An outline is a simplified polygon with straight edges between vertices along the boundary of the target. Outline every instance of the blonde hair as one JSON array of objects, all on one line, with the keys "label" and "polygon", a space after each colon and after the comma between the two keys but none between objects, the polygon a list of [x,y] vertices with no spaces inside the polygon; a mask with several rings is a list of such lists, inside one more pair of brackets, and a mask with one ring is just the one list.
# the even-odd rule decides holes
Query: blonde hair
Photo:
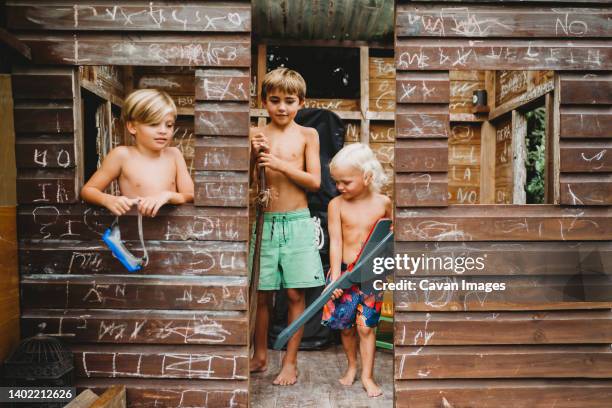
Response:
[{"label": "blonde hair", "polygon": [[266,100],[268,93],[274,90],[278,90],[288,94],[293,94],[297,95],[300,101],[304,101],[306,94],[306,83],[302,76],[296,71],[283,67],[268,72],[263,79],[262,88],[262,99]]},{"label": "blonde hair", "polygon": [[171,97],[166,92],[155,89],[141,89],[133,92],[125,99],[122,112],[123,122],[136,121],[145,124],[152,124],[161,122],[168,113],[172,113],[176,119],[177,113],[177,109],[175,104]]},{"label": "blonde hair", "polygon": [[383,186],[387,183],[388,179],[381,164],[376,157],[373,151],[367,145],[360,143],[353,143],[344,147],[334,156],[329,165],[331,172],[336,168],[345,167],[352,167],[362,172],[364,177],[369,176],[371,179],[369,185],[370,191],[379,192]]}]

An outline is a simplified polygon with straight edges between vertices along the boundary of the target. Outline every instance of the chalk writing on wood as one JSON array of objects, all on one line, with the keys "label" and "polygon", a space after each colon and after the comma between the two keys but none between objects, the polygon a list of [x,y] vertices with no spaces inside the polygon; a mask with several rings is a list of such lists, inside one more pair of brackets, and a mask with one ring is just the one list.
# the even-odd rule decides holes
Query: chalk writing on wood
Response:
[{"label": "chalk writing on wood", "polygon": [[224,350],[204,350],[194,349],[190,346],[182,346],[181,350],[155,351],[124,350],[118,351],[103,348],[99,351],[90,350],[88,346],[76,346],[74,350],[76,367],[81,376],[89,377],[105,377],[122,378],[126,377],[145,378],[180,378],[225,379],[242,380],[247,379],[247,357],[237,350],[232,353]]},{"label": "chalk writing on wood", "polygon": [[111,35],[107,34],[94,36],[83,34],[65,35],[57,35],[53,40],[43,39],[37,36],[29,37],[20,36],[23,41],[31,47],[33,55],[38,63],[77,65],[154,65],[225,66],[247,66],[250,59],[250,50],[248,39],[238,36],[225,36],[218,40],[214,38],[203,38],[199,42],[191,36],[181,36],[177,35],[167,36],[152,35],[140,38],[123,35]]},{"label": "chalk writing on wood", "polygon": [[397,34],[401,37],[419,36],[444,37],[601,37],[606,35],[607,26],[606,21],[610,15],[609,10],[601,8],[557,8],[531,7],[527,8],[518,6],[501,9],[496,7],[478,5],[469,7],[442,7],[437,5],[428,7],[419,5],[418,7],[400,6],[397,15]]},{"label": "chalk writing on wood", "polygon": [[129,30],[217,32],[221,31],[240,32],[250,30],[250,9],[240,4],[226,5],[165,5],[151,2],[145,5],[105,5],[89,4],[85,2],[73,6],[39,5],[12,5],[8,7],[10,26],[15,29],[28,29],[37,28],[49,30],[110,30],[125,31]]},{"label": "chalk writing on wood", "polygon": [[581,45],[559,41],[541,41],[513,40],[502,43],[496,40],[479,42],[475,44],[460,40],[420,40],[416,43],[411,40],[400,42],[396,48],[396,62],[399,69],[407,70],[412,69],[438,70],[447,69],[451,66],[455,69],[559,69],[595,69],[599,70],[612,69],[612,51],[601,42],[591,42],[585,45]]}]

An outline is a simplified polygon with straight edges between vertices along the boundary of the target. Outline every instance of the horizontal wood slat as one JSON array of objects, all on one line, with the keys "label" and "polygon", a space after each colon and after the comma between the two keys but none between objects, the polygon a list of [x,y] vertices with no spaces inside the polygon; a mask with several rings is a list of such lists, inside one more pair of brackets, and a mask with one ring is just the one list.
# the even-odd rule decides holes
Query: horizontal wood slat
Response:
[{"label": "horizontal wood slat", "polygon": [[182,345],[178,346],[108,345],[97,344],[95,345],[76,345],[70,346],[74,356],[76,373],[83,378],[162,378],[167,379],[174,378],[220,380],[246,380],[248,375],[246,348],[215,346]]},{"label": "horizontal wood slat", "polygon": [[27,99],[36,100],[41,99],[62,100],[67,99],[71,100],[73,96],[73,92],[72,75],[69,73],[43,74],[38,75],[32,74],[13,74],[11,78],[12,82],[13,96],[16,99]]},{"label": "horizontal wood slat", "polygon": [[194,170],[239,171],[249,171],[249,142],[247,137],[241,137],[243,138],[215,136],[217,137],[197,137],[195,143]]},{"label": "horizontal wood slat", "polygon": [[395,206],[400,207],[425,206],[446,206],[448,194],[448,179],[446,174],[440,173],[397,173],[395,179]]},{"label": "horizontal wood slat", "polygon": [[521,38],[554,37],[565,38],[604,38],[612,36],[609,29],[610,10],[605,8],[595,8],[581,9],[557,7],[543,7],[519,5],[473,5],[453,8],[445,5],[402,5],[398,6],[396,20],[396,32],[398,37],[464,37],[479,38],[486,37]]},{"label": "horizontal wood slat", "polygon": [[448,138],[450,132],[449,125],[449,110],[448,106],[440,105],[398,105],[398,109],[396,113],[396,135],[397,139],[410,138]]},{"label": "horizontal wood slat", "polygon": [[137,344],[141,343],[154,344],[202,344],[245,345],[247,340],[248,325],[247,316],[243,312],[164,311],[136,310],[81,310],[77,309],[63,310],[50,310],[24,310],[21,317],[23,336],[28,337],[41,333],[56,336],[64,340],[75,343],[114,343],[119,344],[128,343]]},{"label": "horizontal wood slat", "polygon": [[250,32],[251,26],[249,3],[235,1],[218,4],[186,5],[178,4],[151,4],[145,1],[133,1],[126,5],[119,5],[115,2],[93,2],[71,6],[61,1],[53,1],[42,4],[34,5],[26,1],[10,1],[6,10],[8,26],[11,30],[57,30],[80,31],[174,31],[183,32],[187,31],[208,32]]},{"label": "horizontal wood slat", "polygon": [[561,107],[560,112],[560,138],[612,138],[612,107],[591,107],[587,108],[577,107]]},{"label": "horizontal wood slat", "polygon": [[607,140],[587,142],[579,141],[562,141],[560,144],[560,173],[600,172],[612,172],[612,139]]},{"label": "horizontal wood slat", "polygon": [[582,73],[578,74],[564,73],[560,74],[560,103],[564,105],[573,104],[612,104],[612,75],[608,74],[597,74],[591,72],[587,73]]},{"label": "horizontal wood slat", "polygon": [[[605,276],[606,266],[612,264],[612,241],[585,241],[583,242],[395,242],[395,253],[400,255],[400,267],[395,269],[395,277],[400,278],[411,276],[451,276],[455,274],[461,276],[540,276],[561,275],[577,277],[589,275]],[[484,269],[472,262],[459,266],[457,262],[445,264],[451,258],[466,263],[468,258],[481,258]],[[415,270],[413,262],[420,262],[417,272],[411,273]],[[404,258],[414,257],[413,261]],[[437,259],[443,260],[442,266]]]},{"label": "horizontal wood slat", "polygon": [[38,64],[61,65],[139,65],[157,66],[166,65],[248,67],[250,62],[250,37],[246,35],[171,34],[165,35],[158,33],[140,36],[129,34],[102,34],[84,33],[66,34],[55,32],[51,35],[43,36],[36,34],[17,34],[18,39],[30,47],[32,51],[33,61]]},{"label": "horizontal wood slat", "polygon": [[230,102],[218,103],[200,102],[195,104],[195,125],[194,130],[197,135],[224,136],[239,136],[248,134],[249,120],[249,107],[247,103],[228,103]]},{"label": "horizontal wood slat", "polygon": [[74,132],[74,119],[72,106],[61,105],[54,103],[49,103],[45,106],[29,105],[17,105],[14,110],[15,130],[16,133],[47,133],[51,134],[70,133]]},{"label": "horizontal wood slat", "polygon": [[591,174],[562,174],[560,178],[560,200],[561,204],[576,205],[597,205],[608,206],[612,204],[612,174],[608,173],[599,175]]},{"label": "horizontal wood slat", "polygon": [[444,140],[402,140],[395,143],[395,172],[446,172],[448,169],[448,143]]},{"label": "horizontal wood slat", "polygon": [[[248,237],[248,215],[246,209],[236,208],[197,208],[191,205],[164,206],[154,219],[143,218],[144,237],[149,240],[183,241],[187,240],[204,241],[246,241]],[[89,207],[82,205],[43,205],[39,206],[21,206],[18,212],[19,237],[33,239],[57,239],[78,241],[87,240],[100,240],[101,235],[112,223],[115,217],[105,210],[95,207]],[[121,217],[120,223],[122,239],[134,241],[138,240],[137,216],[134,210]]]},{"label": "horizontal wood slat", "polygon": [[458,380],[400,381],[396,382],[395,392],[396,408],[420,408],[459,407],[468,406],[473,408],[498,407],[529,408],[549,408],[552,402],[556,408],[575,408],[579,407],[600,408],[608,407],[612,392],[612,381],[604,380],[599,381],[569,380],[480,380]]},{"label": "horizontal wood slat", "polygon": [[514,241],[527,240],[532,241],[601,240],[612,235],[612,223],[611,210],[607,208],[563,208],[551,205],[530,206],[500,205],[460,205],[441,209],[415,209],[397,210],[395,222],[395,232],[397,241]]},{"label": "horizontal wood slat", "polygon": [[197,172],[195,178],[196,185],[194,203],[198,206],[240,207],[248,207],[248,199],[249,189],[247,172]]},{"label": "horizontal wood slat", "polygon": [[443,72],[437,73],[433,72],[423,75],[423,73],[416,72],[410,73],[402,72],[397,75],[396,86],[397,103],[448,103],[450,99],[450,88],[448,72]]},{"label": "horizontal wood slat", "polygon": [[38,204],[42,205],[47,204],[76,203],[78,200],[75,189],[75,169],[19,169],[17,173],[17,199],[19,204]]},{"label": "horizontal wood slat", "polygon": [[250,81],[249,70],[243,70],[227,69],[223,70],[217,69],[196,70],[195,87],[195,96],[196,100],[209,101],[248,101],[250,93]]},{"label": "horizontal wood slat", "polygon": [[564,40],[494,40],[474,41],[458,39],[401,39],[396,41],[395,54],[397,70],[442,70],[451,68],[465,70],[506,70],[510,69],[523,70],[612,70],[612,48],[606,40],[596,40],[576,42]]},{"label": "horizontal wood slat", "polygon": [[[247,276],[247,247],[245,242],[205,241],[180,242],[145,241],[145,245],[148,252],[149,264],[138,272],[139,276],[148,275],[203,276],[212,275]],[[54,240],[40,241],[26,241],[22,240],[19,247],[20,255],[20,274],[63,274],[74,275],[93,274],[100,275],[125,273],[125,269],[101,240],[93,241],[58,241]],[[142,256],[142,248],[139,241],[124,241],[124,245],[136,256]]]},{"label": "horizontal wood slat", "polygon": [[518,378],[570,378],[574,377],[607,378],[612,374],[612,350],[604,345],[598,346],[523,346],[519,348],[515,346],[466,346],[398,347],[395,357],[395,378],[403,380],[416,379],[423,379]]},{"label": "horizontal wood slat", "polygon": [[188,381],[175,379],[154,380],[134,379],[79,379],[76,383],[77,391],[90,389],[101,395],[109,387],[113,385],[122,385],[126,386],[128,402],[137,407],[148,407],[163,404],[163,408],[204,407],[225,407],[246,408],[248,404],[248,381],[226,381],[192,380]]},{"label": "horizontal wood slat", "polygon": [[435,345],[474,345],[485,344],[489,345],[520,344],[578,344],[582,343],[607,344],[612,340],[612,313],[609,309],[588,311],[519,312],[508,312],[490,313],[480,312],[458,313],[450,312],[428,313],[411,312],[397,313],[395,317],[394,339],[396,345],[412,345],[416,346]]},{"label": "horizontal wood slat", "polygon": [[23,304],[29,308],[104,309],[152,309],[195,310],[247,310],[247,281],[245,277],[157,277],[80,275],[82,276],[58,275],[24,275],[21,280],[21,297]]},{"label": "horizontal wood slat", "polygon": [[411,277],[404,277],[395,281],[400,284],[410,285],[414,289],[395,290],[394,295],[395,311],[489,311],[591,309],[612,309],[612,277],[590,275],[586,276],[576,275],[536,277],[514,276],[510,277],[502,276],[470,276],[424,277],[418,275]]}]

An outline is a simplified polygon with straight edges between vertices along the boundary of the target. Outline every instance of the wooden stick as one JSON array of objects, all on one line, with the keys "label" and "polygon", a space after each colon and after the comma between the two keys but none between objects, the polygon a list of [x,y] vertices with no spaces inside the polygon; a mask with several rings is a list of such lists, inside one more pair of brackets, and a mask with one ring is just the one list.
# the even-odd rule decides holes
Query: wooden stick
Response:
[{"label": "wooden stick", "polygon": [[256,201],[256,211],[255,242],[253,256],[251,278],[249,290],[249,331],[250,335],[249,339],[253,338],[255,326],[257,309],[257,295],[260,271],[260,256],[263,231],[264,211],[266,200],[263,199],[266,189],[265,168],[262,167],[258,169],[258,195]]}]

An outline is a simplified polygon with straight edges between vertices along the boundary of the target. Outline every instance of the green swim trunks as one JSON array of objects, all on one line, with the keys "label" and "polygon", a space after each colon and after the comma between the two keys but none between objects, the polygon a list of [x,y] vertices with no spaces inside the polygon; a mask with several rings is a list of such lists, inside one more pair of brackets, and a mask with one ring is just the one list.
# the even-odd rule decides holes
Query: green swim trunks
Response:
[{"label": "green swim trunks", "polygon": [[[325,285],[324,275],[316,241],[315,225],[307,208],[288,212],[264,212],[264,221],[260,265],[259,290],[277,290],[281,288],[307,288]],[[251,269],[255,239],[255,232],[253,231],[250,247],[249,264],[249,272]]]}]

